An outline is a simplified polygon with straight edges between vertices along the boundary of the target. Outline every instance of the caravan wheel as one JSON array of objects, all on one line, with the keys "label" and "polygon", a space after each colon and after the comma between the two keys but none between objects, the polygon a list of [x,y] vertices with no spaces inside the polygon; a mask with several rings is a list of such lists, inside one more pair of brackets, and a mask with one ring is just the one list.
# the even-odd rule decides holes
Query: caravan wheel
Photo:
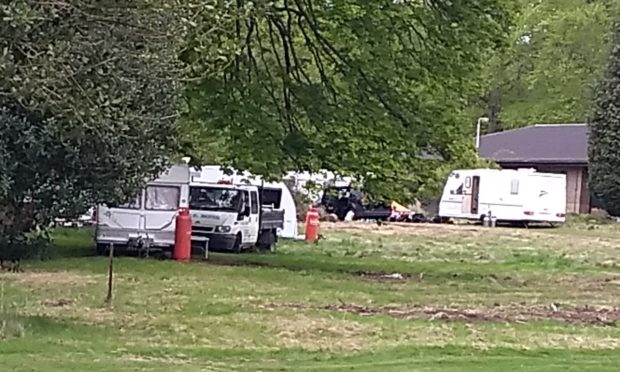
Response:
[{"label": "caravan wheel", "polygon": [[104,244],[97,244],[96,247],[96,254],[99,256],[103,256],[107,255],[108,249],[108,245]]}]

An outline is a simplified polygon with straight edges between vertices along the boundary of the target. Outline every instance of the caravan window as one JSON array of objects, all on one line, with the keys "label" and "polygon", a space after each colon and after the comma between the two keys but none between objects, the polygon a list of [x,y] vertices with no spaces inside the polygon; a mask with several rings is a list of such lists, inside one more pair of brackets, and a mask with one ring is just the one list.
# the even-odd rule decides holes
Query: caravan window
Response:
[{"label": "caravan window", "polygon": [[519,180],[517,179],[513,179],[511,182],[511,195],[518,195],[519,191]]},{"label": "caravan window", "polygon": [[121,204],[116,208],[129,209],[140,209],[141,207],[141,193],[140,193],[132,200],[126,203]]},{"label": "caravan window", "polygon": [[179,209],[179,204],[180,188],[171,186],[147,186],[146,191],[145,209],[150,210],[170,211]]},{"label": "caravan window", "polygon": [[463,192],[464,184],[460,184],[460,185],[454,192],[453,190],[453,194],[459,195],[463,195]]}]

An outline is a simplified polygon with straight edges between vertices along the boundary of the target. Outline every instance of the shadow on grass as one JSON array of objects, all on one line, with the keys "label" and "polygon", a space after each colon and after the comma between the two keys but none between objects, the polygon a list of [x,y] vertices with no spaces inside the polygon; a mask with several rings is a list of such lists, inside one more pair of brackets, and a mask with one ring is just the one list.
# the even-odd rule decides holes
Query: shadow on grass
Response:
[{"label": "shadow on grass", "polygon": [[[556,257],[549,255],[519,255],[508,261],[502,262],[494,262],[427,261],[415,262],[366,257],[335,257],[308,250],[302,254],[293,253],[289,254],[232,254],[212,253],[205,264],[210,265],[245,267],[259,269],[272,269],[299,272],[314,272],[349,275],[382,281],[393,280],[439,280],[510,282],[514,274],[521,272],[560,271],[586,271],[593,268],[585,267],[573,260],[563,257]],[[304,243],[291,242],[290,245],[300,245]]]},{"label": "shadow on grass", "polygon": [[54,259],[59,258],[67,258],[88,257],[95,256],[96,252],[94,246],[94,227],[85,227],[83,228],[59,228],[52,231],[51,236],[52,239],[50,253],[50,258]]},{"label": "shadow on grass", "polygon": [[[242,254],[210,253],[209,260],[201,262],[207,265],[230,266],[238,266],[256,269],[284,270],[296,272],[308,272],[332,274],[341,274],[383,280],[383,275],[400,274],[403,280],[421,280],[496,281],[509,281],[512,273],[540,271],[583,271],[594,270],[566,257],[547,255],[518,255],[504,262],[429,261],[415,262],[380,258],[347,256],[335,257],[302,242],[283,241],[281,246],[284,253],[246,253]],[[91,227],[81,229],[59,229],[52,232],[53,244],[52,258],[78,258],[95,256],[93,237],[94,232]]]}]

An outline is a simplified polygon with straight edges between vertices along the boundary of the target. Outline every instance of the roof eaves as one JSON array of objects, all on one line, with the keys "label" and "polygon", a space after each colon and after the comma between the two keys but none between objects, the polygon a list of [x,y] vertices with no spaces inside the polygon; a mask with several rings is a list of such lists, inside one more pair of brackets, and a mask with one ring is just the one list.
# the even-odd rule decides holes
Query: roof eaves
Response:
[{"label": "roof eaves", "polygon": [[482,135],[481,138],[482,139],[494,136],[500,135],[504,135],[510,133],[519,132],[517,131],[522,131],[534,128],[533,126],[529,126],[527,127],[523,127],[511,129],[503,131],[486,134]]},{"label": "roof eaves", "polygon": [[528,130],[532,130],[539,127],[582,127],[587,126],[587,123],[563,123],[559,124],[541,123],[523,127],[515,128],[503,131],[496,132],[482,135],[481,138],[485,138],[493,136],[502,135],[513,133],[520,131]]},{"label": "roof eaves", "polygon": [[548,164],[586,164],[589,162],[585,159],[557,158],[546,158],[538,159],[530,158],[532,159],[516,158],[491,158],[489,159],[499,163],[516,163],[543,164],[541,163]]},{"label": "roof eaves", "polygon": [[587,126],[587,123],[568,123],[554,124],[546,123],[542,123],[540,124],[536,124],[532,127],[580,127]]}]

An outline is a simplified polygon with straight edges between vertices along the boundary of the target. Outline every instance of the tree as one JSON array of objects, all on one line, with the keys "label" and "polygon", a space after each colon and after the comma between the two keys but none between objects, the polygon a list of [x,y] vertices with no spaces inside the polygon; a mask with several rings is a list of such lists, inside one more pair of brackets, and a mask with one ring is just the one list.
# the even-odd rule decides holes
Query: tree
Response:
[{"label": "tree", "polygon": [[24,254],[23,246],[31,240],[25,233],[45,227],[51,219],[60,215],[74,215],[97,203],[123,201],[135,192],[147,178],[159,173],[179,150],[177,118],[182,67],[178,62],[178,34],[170,32],[181,28],[174,2],[138,0],[125,4],[84,0],[44,2],[27,0],[14,0],[0,4],[0,197],[0,258],[18,257]]},{"label": "tree", "polygon": [[489,62],[481,77],[490,83],[472,117],[480,116],[483,112],[492,119],[487,131],[492,132],[501,128],[508,129],[536,123],[558,123],[585,122],[589,112],[595,83],[604,68],[609,49],[613,20],[620,9],[620,4],[614,0],[589,1],[577,0],[520,0],[518,14],[510,36],[510,43],[503,54],[489,56]]},{"label": "tree", "polygon": [[590,189],[592,194],[599,204],[612,215],[620,215],[620,154],[618,150],[620,143],[620,22],[615,25],[615,35],[613,47],[609,61],[607,72],[598,85],[596,92],[596,98],[589,126],[590,131],[589,140],[589,155]]},{"label": "tree", "polygon": [[[216,151],[225,164],[269,176],[278,176],[289,170],[315,171],[325,169],[365,178],[368,186],[382,197],[410,197],[437,179],[438,158],[453,165],[458,162],[470,163],[475,160],[469,125],[464,125],[465,97],[480,86],[468,79],[480,66],[482,56],[489,50],[501,46],[510,22],[510,1],[480,0],[447,2],[430,0],[412,2],[339,0],[327,2],[307,0],[284,0],[276,2],[248,2],[240,0],[193,17],[195,25],[181,58],[193,68],[195,76],[186,93],[188,113],[185,119],[198,133],[220,139]],[[212,32],[212,25],[222,21],[222,33]]]}]

